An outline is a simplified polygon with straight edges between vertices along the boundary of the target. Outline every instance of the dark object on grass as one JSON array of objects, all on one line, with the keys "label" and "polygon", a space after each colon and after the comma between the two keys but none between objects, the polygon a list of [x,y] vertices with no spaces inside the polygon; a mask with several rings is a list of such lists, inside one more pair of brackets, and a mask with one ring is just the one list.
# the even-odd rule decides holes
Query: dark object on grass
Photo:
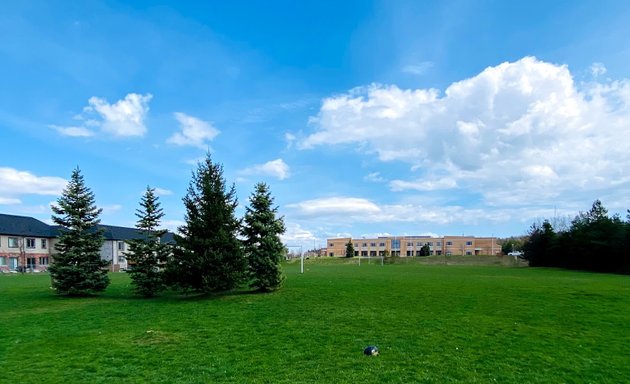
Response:
[{"label": "dark object on grass", "polygon": [[375,356],[379,355],[379,351],[377,347],[375,346],[368,346],[368,347],[364,349],[363,353],[368,356]]}]

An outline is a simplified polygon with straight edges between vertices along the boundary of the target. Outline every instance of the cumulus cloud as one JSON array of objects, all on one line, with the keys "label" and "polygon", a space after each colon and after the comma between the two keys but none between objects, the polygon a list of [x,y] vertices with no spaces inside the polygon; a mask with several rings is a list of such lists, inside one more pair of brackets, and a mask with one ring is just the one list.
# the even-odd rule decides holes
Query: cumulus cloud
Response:
[{"label": "cumulus cloud", "polygon": [[255,165],[249,168],[243,170],[238,173],[245,175],[258,175],[269,176],[274,177],[280,180],[283,180],[289,177],[290,173],[289,167],[283,160],[279,158],[262,164]]},{"label": "cumulus cloud", "polygon": [[155,190],[155,194],[158,196],[163,196],[172,195],[173,192],[170,190],[162,188],[156,187]]},{"label": "cumulus cloud", "polygon": [[177,132],[167,139],[168,143],[180,146],[192,146],[207,150],[208,143],[206,142],[210,141],[220,133],[212,124],[197,118],[177,111],[174,115],[180,126],[181,132]]},{"label": "cumulus cloud", "polygon": [[300,219],[307,219],[346,225],[351,224],[400,223],[437,224],[441,225],[453,223],[474,224],[484,221],[499,222],[507,220],[510,216],[498,210],[490,209],[466,208],[459,206],[426,206],[418,204],[385,204],[381,205],[368,199],[355,197],[331,197],[303,201],[287,205],[286,208],[293,218]]},{"label": "cumulus cloud", "polygon": [[575,82],[568,67],[541,61],[533,57],[527,57],[487,68],[475,76],[452,84],[442,93],[436,89],[402,89],[394,85],[373,84],[324,99],[318,114],[310,119],[315,131],[297,140],[296,146],[302,150],[327,145],[351,145],[384,161],[408,162],[418,174],[413,180],[395,180],[389,185],[394,191],[412,189],[422,191],[441,189],[478,193],[487,205],[522,204],[553,204],[557,199],[591,201],[603,190],[616,191],[613,198],[620,201],[630,186],[630,143],[627,139],[630,125],[630,80],[583,83]]},{"label": "cumulus cloud", "polygon": [[591,74],[595,77],[599,77],[597,76],[604,75],[607,71],[607,70],[604,64],[599,62],[595,62],[590,66]]},{"label": "cumulus cloud", "polygon": [[386,181],[385,178],[383,178],[379,172],[374,172],[365,176],[364,179],[366,181],[378,183],[381,183]]},{"label": "cumulus cloud", "polygon": [[425,61],[419,63],[406,65],[402,68],[402,72],[414,75],[422,75],[426,73],[432,66],[433,68],[433,63],[429,61]]},{"label": "cumulus cloud", "polygon": [[31,194],[40,195],[49,195],[56,196],[61,194],[67,183],[65,179],[57,177],[45,176],[38,176],[26,171],[21,171],[13,168],[5,167],[0,167],[0,197],[6,203],[19,203],[18,196]]},{"label": "cumulus cloud", "polygon": [[56,130],[62,135],[66,136],[77,137],[87,137],[94,136],[94,132],[90,131],[88,128],[80,126],[70,126],[66,127],[53,125],[50,125],[50,127]]},{"label": "cumulus cloud", "polygon": [[56,130],[62,135],[76,137],[87,137],[96,135],[94,130],[100,129],[101,132],[119,137],[144,136],[147,131],[145,124],[146,116],[149,110],[149,103],[152,97],[150,94],[142,95],[134,93],[129,93],[123,99],[111,104],[104,99],[95,96],[88,99],[88,104],[79,115],[75,116],[75,120],[83,122],[78,126],[63,126],[53,125],[49,126]]}]

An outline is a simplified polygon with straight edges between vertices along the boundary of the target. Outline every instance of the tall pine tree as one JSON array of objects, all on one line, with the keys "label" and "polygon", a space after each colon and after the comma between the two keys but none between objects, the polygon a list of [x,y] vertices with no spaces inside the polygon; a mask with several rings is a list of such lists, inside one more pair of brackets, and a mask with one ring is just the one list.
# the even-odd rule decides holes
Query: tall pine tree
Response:
[{"label": "tall pine tree", "polygon": [[86,185],[78,167],[73,172],[71,178],[62,195],[57,201],[57,205],[52,207],[54,214],[52,218],[53,222],[60,226],[58,238],[55,247],[58,253],[54,255],[53,262],[49,268],[52,281],[52,286],[59,294],[80,296],[93,294],[105,290],[109,283],[109,279],[106,268],[109,262],[100,258],[100,249],[104,241],[101,230],[97,227],[100,222],[98,218],[102,210],[96,207],[93,193]]},{"label": "tall pine tree", "polygon": [[167,265],[167,277],[170,284],[176,288],[186,291],[206,292],[230,290],[240,285],[244,280],[247,265],[244,255],[241,242],[237,237],[240,229],[240,222],[235,216],[235,210],[238,204],[234,184],[228,190],[223,174],[223,166],[213,162],[209,153],[205,160],[199,163],[197,170],[193,174],[187,193],[183,200],[186,209],[185,224],[178,229],[182,236],[176,236],[176,246],[173,251],[173,255]]},{"label": "tall pine tree", "polygon": [[161,237],[168,231],[160,229],[160,222],[164,215],[154,189],[148,187],[140,202],[141,208],[136,210],[137,221],[136,228],[142,233],[140,238],[129,240],[129,250],[127,254],[127,258],[131,265],[129,272],[131,277],[135,292],[146,297],[153,297],[164,289],[163,273],[161,268],[168,258],[170,251],[170,246],[161,242]]},{"label": "tall pine tree", "polygon": [[285,249],[279,237],[286,230],[282,218],[276,218],[277,207],[273,207],[273,199],[266,183],[258,183],[250,199],[250,206],[246,207],[245,222],[243,230],[245,248],[248,260],[250,283],[250,287],[263,291],[268,291],[277,289],[282,285],[283,277],[280,265]]}]

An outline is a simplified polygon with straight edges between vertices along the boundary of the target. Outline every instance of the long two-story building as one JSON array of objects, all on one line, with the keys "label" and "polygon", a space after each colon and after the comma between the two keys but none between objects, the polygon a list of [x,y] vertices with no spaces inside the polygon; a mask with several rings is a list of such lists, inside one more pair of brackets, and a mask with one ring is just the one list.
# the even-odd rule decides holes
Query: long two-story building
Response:
[{"label": "long two-story building", "polygon": [[[25,270],[34,271],[43,271],[47,269],[49,264],[54,262],[55,246],[59,232],[59,227],[50,225],[31,217],[0,214],[0,272]],[[143,237],[141,232],[135,228],[106,225],[98,225],[103,234],[104,241],[100,251],[101,259],[109,261],[111,271],[125,270],[128,266],[126,255],[129,245],[127,241]],[[173,233],[168,232],[159,240],[168,243],[173,243]]]},{"label": "long two-story building", "polygon": [[497,243],[497,239],[493,237],[451,236],[438,237],[422,236],[389,236],[385,237],[353,239],[349,237],[341,238],[332,238],[327,240],[326,256],[346,256],[346,247],[349,242],[353,243],[354,256],[400,256],[404,257],[419,256],[423,246],[428,245],[431,255],[498,255],[501,251],[501,246]]}]

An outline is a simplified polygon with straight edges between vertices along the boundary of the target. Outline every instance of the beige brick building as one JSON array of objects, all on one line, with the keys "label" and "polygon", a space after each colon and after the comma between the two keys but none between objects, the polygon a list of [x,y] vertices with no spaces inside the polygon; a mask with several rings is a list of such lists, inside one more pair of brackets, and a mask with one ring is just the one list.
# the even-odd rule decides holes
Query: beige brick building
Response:
[{"label": "beige brick building", "polygon": [[344,257],[346,250],[346,245],[350,240],[354,246],[354,256],[400,256],[404,257],[419,256],[421,249],[425,244],[429,246],[431,255],[498,255],[502,250],[495,237],[449,236],[440,237],[418,236],[389,236],[387,237],[352,239],[348,237],[344,238],[332,238],[327,240],[326,256]]}]

